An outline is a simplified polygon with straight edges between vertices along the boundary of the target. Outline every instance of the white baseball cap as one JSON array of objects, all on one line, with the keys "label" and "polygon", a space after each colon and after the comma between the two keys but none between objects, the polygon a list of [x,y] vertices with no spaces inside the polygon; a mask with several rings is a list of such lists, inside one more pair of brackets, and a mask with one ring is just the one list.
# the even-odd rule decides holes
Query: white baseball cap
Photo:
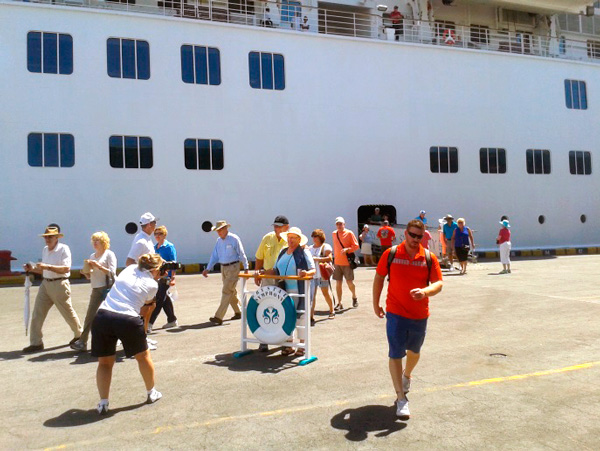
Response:
[{"label": "white baseball cap", "polygon": [[345,225],[345,222],[344,218],[340,216],[335,219],[335,223],[337,224],[338,223],[344,223]]},{"label": "white baseball cap", "polygon": [[146,225],[152,222],[157,221],[158,221],[159,218],[155,217],[152,213],[148,212],[146,212],[140,217],[140,221],[139,222],[141,226]]}]

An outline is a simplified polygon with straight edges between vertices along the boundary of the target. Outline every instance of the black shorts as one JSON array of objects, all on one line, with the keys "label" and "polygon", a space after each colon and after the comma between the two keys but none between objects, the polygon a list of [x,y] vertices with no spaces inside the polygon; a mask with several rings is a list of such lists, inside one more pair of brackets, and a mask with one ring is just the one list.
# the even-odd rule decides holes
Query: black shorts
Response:
[{"label": "black shorts", "polygon": [[122,314],[100,309],[95,316],[92,326],[92,339],[91,354],[96,357],[105,357],[115,355],[117,340],[120,339],[127,357],[131,357],[148,349],[144,327],[144,322],[141,317]]},{"label": "black shorts", "polygon": [[457,257],[459,261],[459,262],[463,262],[467,261],[469,249],[468,247],[456,247],[455,249]]}]

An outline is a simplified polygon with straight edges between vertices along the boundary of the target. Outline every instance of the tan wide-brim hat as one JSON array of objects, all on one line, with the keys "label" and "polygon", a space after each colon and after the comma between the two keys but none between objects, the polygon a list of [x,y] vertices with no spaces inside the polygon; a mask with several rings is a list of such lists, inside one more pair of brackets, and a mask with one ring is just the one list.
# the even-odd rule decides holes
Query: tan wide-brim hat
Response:
[{"label": "tan wide-brim hat", "polygon": [[288,239],[288,234],[292,234],[296,235],[300,237],[300,246],[303,246],[307,244],[308,240],[308,238],[304,235],[302,233],[301,229],[297,227],[292,227],[286,232],[281,233],[281,235],[284,239],[285,240],[289,242]]},{"label": "tan wide-brim hat", "polygon": [[54,227],[47,227],[44,234],[39,235],[40,237],[55,236],[59,238],[60,238],[64,236],[63,234],[59,232],[58,228]]},{"label": "tan wide-brim hat", "polygon": [[228,222],[224,220],[219,220],[216,225],[211,228],[212,231],[217,231],[225,227],[230,227],[230,224],[226,223]]}]

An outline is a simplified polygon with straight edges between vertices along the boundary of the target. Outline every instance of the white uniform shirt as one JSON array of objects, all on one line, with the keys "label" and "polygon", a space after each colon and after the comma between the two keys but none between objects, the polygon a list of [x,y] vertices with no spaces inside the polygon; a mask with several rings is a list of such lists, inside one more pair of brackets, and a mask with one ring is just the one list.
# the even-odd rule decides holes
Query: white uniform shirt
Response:
[{"label": "white uniform shirt", "polygon": [[[42,263],[43,263],[55,266],[64,266],[71,267],[71,255],[70,248],[66,245],[59,242],[51,252],[46,245],[43,250],[42,255]],[[64,274],[62,274],[47,270],[43,270],[43,278],[53,279],[66,277],[66,278],[70,277],[70,271]]]},{"label": "white uniform shirt", "polygon": [[127,257],[133,259],[137,264],[139,257],[145,254],[151,254],[155,253],[154,245],[152,239],[151,235],[146,234],[142,229],[135,237]]},{"label": "white uniform shirt", "polygon": [[[313,257],[326,257],[325,253],[328,251],[332,252],[332,248],[328,243],[324,243],[319,247],[315,247],[315,244],[311,245],[308,249]],[[321,277],[320,269],[319,265],[315,260],[315,264],[316,272],[314,278],[319,280]],[[333,258],[332,254],[329,255]]]},{"label": "white uniform shirt", "polygon": [[[95,252],[91,254],[90,259],[98,262],[101,266],[109,268],[113,275],[117,274],[116,273],[117,265],[117,260],[116,256],[113,251],[107,249],[99,258],[95,256]],[[91,268],[90,279],[92,289],[93,288],[101,288],[106,286],[106,280],[107,274],[101,270],[95,268]]]},{"label": "white uniform shirt", "polygon": [[158,289],[158,284],[153,278],[150,272],[139,270],[138,265],[130,265],[122,271],[116,279],[114,284],[99,308],[105,310],[121,314],[132,316],[139,316],[141,309],[146,302],[154,298]]}]

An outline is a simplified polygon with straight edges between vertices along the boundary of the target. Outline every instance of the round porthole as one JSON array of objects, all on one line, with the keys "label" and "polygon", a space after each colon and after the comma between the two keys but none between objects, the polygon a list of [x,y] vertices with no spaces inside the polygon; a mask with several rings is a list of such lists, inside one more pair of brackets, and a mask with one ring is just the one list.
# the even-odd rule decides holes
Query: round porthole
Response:
[{"label": "round porthole", "polygon": [[580,217],[580,219],[581,223],[585,223],[587,220],[587,218],[585,214],[582,214]]},{"label": "round porthole", "polygon": [[212,228],[213,225],[212,224],[210,221],[206,221],[204,222],[203,222],[201,227],[204,232],[210,232]]},{"label": "round porthole", "polygon": [[545,217],[544,215],[540,215],[538,218],[539,225],[540,224],[544,224],[545,222]]},{"label": "round porthole", "polygon": [[125,229],[126,233],[130,234],[134,234],[137,233],[138,229],[138,228],[137,224],[133,222],[130,222],[126,224]]}]

